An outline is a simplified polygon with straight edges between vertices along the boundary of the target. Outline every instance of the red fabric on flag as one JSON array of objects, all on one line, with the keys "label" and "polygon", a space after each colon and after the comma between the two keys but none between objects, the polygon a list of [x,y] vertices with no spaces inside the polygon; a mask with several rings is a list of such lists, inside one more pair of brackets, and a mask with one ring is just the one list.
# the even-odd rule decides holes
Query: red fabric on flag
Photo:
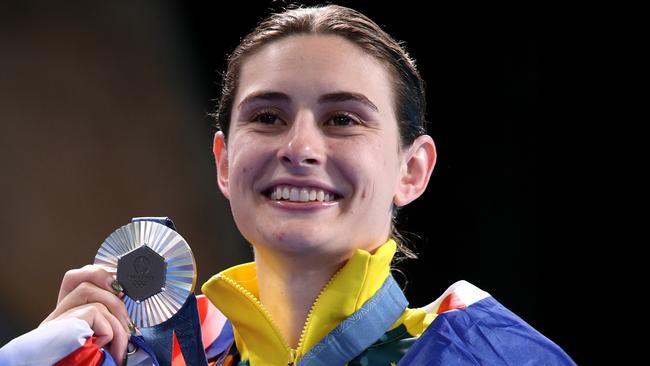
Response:
[{"label": "red fabric on flag", "polygon": [[467,307],[456,293],[452,292],[447,296],[444,299],[441,303],[437,311],[438,315],[446,311],[456,309],[465,309]]},{"label": "red fabric on flag", "polygon": [[173,340],[172,361],[172,366],[186,366],[182,352],[180,348],[180,345],[177,339],[175,332],[173,332]]},{"label": "red fabric on flag", "polygon": [[96,338],[95,336],[91,336],[86,341],[86,343],[70,354],[56,363],[55,366],[97,366],[102,362],[104,355],[100,348],[93,342]]}]

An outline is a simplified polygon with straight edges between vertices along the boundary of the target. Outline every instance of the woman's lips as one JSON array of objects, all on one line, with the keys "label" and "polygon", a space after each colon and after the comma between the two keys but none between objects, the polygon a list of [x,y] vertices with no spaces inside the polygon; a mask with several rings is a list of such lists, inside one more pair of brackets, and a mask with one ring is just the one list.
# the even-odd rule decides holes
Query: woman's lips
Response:
[{"label": "woman's lips", "polygon": [[281,184],[272,187],[263,193],[270,199],[276,201],[297,203],[318,202],[328,202],[335,201],[341,198],[338,194],[321,188],[308,186],[302,187],[285,184]]},{"label": "woman's lips", "polygon": [[315,210],[327,208],[338,204],[342,197],[337,194],[330,191],[314,187],[302,187],[284,184],[280,184],[271,188],[263,193],[268,202],[274,207],[286,210]]},{"label": "woman's lips", "polygon": [[309,211],[318,210],[328,208],[339,204],[339,200],[329,201],[314,201],[298,202],[282,200],[275,200],[267,197],[267,202],[273,207],[286,210]]}]

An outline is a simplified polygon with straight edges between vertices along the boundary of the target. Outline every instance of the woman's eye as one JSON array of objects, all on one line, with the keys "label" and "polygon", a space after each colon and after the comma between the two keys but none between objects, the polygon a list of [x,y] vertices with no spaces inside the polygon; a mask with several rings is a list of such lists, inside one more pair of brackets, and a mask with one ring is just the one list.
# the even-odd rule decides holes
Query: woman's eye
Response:
[{"label": "woman's eye", "polygon": [[252,119],[253,122],[258,122],[263,124],[272,125],[279,123],[280,121],[279,117],[274,113],[268,112],[263,112],[256,114]]},{"label": "woman's eye", "polygon": [[328,125],[337,126],[348,126],[357,125],[361,123],[359,119],[348,113],[340,113],[342,114],[337,114],[332,116],[327,122],[326,124]]}]

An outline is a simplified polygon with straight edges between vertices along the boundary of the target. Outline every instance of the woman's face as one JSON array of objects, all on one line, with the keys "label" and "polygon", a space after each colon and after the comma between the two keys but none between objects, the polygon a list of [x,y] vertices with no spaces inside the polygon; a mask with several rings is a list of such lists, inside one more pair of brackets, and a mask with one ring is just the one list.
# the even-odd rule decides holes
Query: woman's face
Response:
[{"label": "woman's face", "polygon": [[255,246],[292,255],[348,254],[357,247],[372,250],[389,238],[391,219],[391,206],[405,169],[404,158],[399,146],[399,136],[390,77],[385,67],[349,41],[337,36],[300,35],[288,37],[272,43],[246,58],[241,68],[240,78],[233,105],[227,148],[220,133],[215,138],[215,155],[219,172],[219,186],[230,202],[235,221],[242,235]]}]

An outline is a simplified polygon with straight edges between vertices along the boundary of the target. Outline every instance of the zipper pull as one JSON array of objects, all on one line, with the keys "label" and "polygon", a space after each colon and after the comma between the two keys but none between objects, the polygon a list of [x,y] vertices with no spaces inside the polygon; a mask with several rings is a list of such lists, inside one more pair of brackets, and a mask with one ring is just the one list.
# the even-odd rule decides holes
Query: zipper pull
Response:
[{"label": "zipper pull", "polygon": [[290,349],[290,356],[291,360],[290,361],[287,365],[288,366],[294,366],[296,362],[297,355],[297,351],[293,349]]}]

